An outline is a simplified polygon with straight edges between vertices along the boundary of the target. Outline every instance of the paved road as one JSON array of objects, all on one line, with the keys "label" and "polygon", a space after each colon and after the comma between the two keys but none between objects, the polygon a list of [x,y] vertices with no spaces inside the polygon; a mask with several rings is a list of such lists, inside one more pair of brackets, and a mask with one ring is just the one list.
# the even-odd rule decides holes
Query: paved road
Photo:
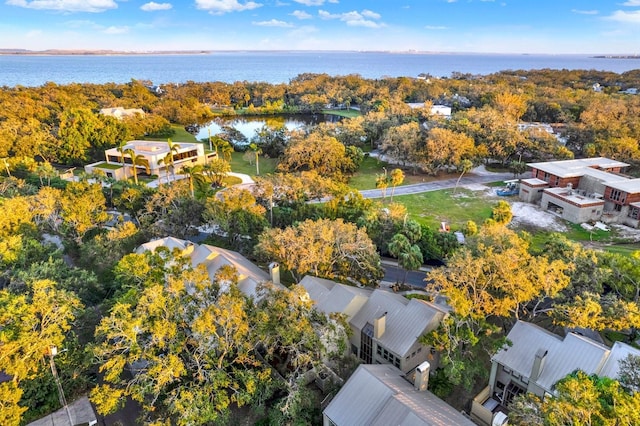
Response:
[{"label": "paved road", "polygon": [[[403,282],[405,275],[405,270],[384,262],[383,267],[385,274],[382,280],[384,282],[390,283]],[[424,281],[426,275],[426,271],[418,270],[420,271],[408,271],[406,277],[405,284],[418,288],[423,288],[427,285]]]},{"label": "paved road", "polygon": [[[416,184],[400,186],[395,188],[394,196],[415,194],[434,191],[444,189],[455,188],[457,177],[454,178]],[[462,177],[459,183],[459,187],[470,185],[484,184],[497,181],[513,179],[513,173],[496,173],[482,172],[483,169],[475,169],[478,170]],[[379,189],[372,189],[370,190],[362,190],[360,191],[364,198],[382,198],[382,191]],[[389,196],[391,191],[387,189],[387,196]],[[523,175],[522,178],[529,177]]]}]

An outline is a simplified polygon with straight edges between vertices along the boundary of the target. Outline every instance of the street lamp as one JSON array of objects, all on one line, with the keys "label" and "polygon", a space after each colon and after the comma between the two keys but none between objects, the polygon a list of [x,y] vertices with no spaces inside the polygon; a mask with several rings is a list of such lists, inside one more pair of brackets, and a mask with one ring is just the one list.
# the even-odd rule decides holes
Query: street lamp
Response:
[{"label": "street lamp", "polygon": [[60,404],[65,408],[69,421],[70,426],[74,426],[74,424],[63,390],[57,371],[54,360],[54,356],[58,355],[58,350],[56,346],[52,345],[49,352],[50,358],[50,363],[52,374],[57,385]]}]

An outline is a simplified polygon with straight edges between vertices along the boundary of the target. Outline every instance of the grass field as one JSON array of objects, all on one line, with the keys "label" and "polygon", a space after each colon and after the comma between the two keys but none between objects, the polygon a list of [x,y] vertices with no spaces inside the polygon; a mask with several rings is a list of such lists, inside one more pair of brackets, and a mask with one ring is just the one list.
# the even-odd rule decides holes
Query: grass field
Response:
[{"label": "grass field", "polygon": [[[243,159],[244,152],[232,152],[231,168],[233,172],[246,174],[252,176],[256,176],[256,167],[255,163],[251,164]],[[275,159],[260,157],[259,163],[260,175],[264,175],[274,173],[277,162]]]},{"label": "grass field", "polygon": [[488,200],[482,195],[482,191],[473,191],[459,188],[454,195],[452,189],[435,191],[419,194],[398,196],[394,197],[394,201],[401,203],[406,207],[410,217],[419,222],[434,228],[439,228],[441,222],[447,222],[450,226],[452,231],[459,230],[467,221],[472,220],[479,224],[490,218],[492,209],[497,201]]},{"label": "grass field", "polygon": [[326,109],[321,111],[323,112],[321,113],[328,115],[334,115],[347,118],[352,118],[357,117],[361,115],[361,111],[353,109],[345,110],[338,110]]}]

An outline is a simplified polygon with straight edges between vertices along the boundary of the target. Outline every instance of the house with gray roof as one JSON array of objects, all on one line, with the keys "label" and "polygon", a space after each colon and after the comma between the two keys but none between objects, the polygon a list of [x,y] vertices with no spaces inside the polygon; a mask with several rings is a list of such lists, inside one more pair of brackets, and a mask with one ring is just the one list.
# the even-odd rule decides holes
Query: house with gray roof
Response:
[{"label": "house with gray roof", "polygon": [[532,170],[532,178],[520,180],[520,197],[523,201],[539,203],[542,208],[552,212],[573,223],[580,223],[601,220],[606,223],[621,223],[635,227],[640,226],[640,179],[628,177],[622,173],[630,164],[602,157],[533,163],[527,164]]},{"label": "house with gray roof", "polygon": [[547,396],[555,394],[554,386],[559,381],[576,370],[580,370],[588,374],[617,378],[619,369],[619,360],[625,358],[629,353],[640,355],[640,351],[621,342],[617,342],[610,348],[589,338],[570,331],[565,337],[552,333],[536,325],[518,320],[506,337],[512,344],[497,352],[492,358],[489,385],[473,399],[471,417],[480,424],[491,425],[496,413],[507,411],[506,407],[510,404],[514,397],[522,393],[532,393],[543,399]]},{"label": "house with gray roof", "polygon": [[193,242],[172,237],[167,237],[148,242],[138,247],[136,252],[153,251],[160,247],[164,247],[172,251],[177,248],[183,256],[189,256],[192,266],[204,265],[211,280],[213,281],[218,270],[225,265],[234,267],[237,271],[238,281],[238,288],[246,295],[252,297],[258,297],[258,287],[267,282],[271,282],[277,287],[282,289],[286,288],[280,283],[279,274],[279,268],[277,264],[271,264],[269,273],[265,272],[238,252],[210,245],[193,243]]},{"label": "house with gray roof", "polygon": [[387,364],[360,365],[323,412],[323,426],[387,426],[391,425],[412,426],[441,426],[448,425],[471,426],[475,424],[465,416],[427,390],[427,384],[429,373],[429,366],[426,362],[418,367],[413,381],[394,366]]},{"label": "house with gray roof", "polygon": [[334,312],[344,314],[351,328],[352,334],[350,338],[351,352],[367,363],[391,363],[406,374],[425,361],[437,364],[437,354],[427,346],[422,345],[419,341],[419,337],[437,328],[442,320],[449,313],[449,308],[417,299],[409,299],[396,293],[377,289],[372,291],[312,277],[305,277],[300,283],[306,290],[318,310],[327,314]]},{"label": "house with gray roof", "polygon": [[326,314],[337,313],[343,314],[348,322],[365,305],[373,290],[366,288],[361,288],[337,283],[333,281],[309,275],[307,275],[301,280],[299,284],[304,287],[317,310]]}]

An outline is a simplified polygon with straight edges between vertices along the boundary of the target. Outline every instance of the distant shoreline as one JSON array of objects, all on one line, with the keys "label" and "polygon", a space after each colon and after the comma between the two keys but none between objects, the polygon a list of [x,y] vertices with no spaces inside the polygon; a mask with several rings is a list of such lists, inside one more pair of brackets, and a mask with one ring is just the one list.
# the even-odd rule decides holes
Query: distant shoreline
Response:
[{"label": "distant shoreline", "polygon": [[37,51],[22,49],[0,49],[0,55],[14,55],[37,56],[110,56],[143,55],[178,55],[182,54],[186,55],[205,54],[210,54],[214,52],[207,50],[200,50],[186,51],[182,50],[170,51],[124,51],[102,50],[61,50],[53,49],[49,50]]},{"label": "distant shoreline", "polygon": [[207,55],[219,53],[223,54],[228,53],[350,53],[348,52],[365,54],[370,53],[403,54],[424,55],[476,55],[480,56],[487,55],[499,55],[510,56],[514,55],[531,56],[582,56],[600,59],[640,59],[640,55],[633,54],[629,55],[619,54],[612,55],[594,54],[575,54],[513,53],[487,52],[480,53],[476,52],[454,52],[409,50],[403,51],[392,51],[384,50],[380,51],[364,50],[262,50],[242,49],[220,50],[173,50],[139,51],[100,50],[82,49],[53,49],[41,50],[15,49],[4,49],[0,48],[0,56],[18,55],[31,56],[136,56],[147,55],[151,56],[156,55]]}]

